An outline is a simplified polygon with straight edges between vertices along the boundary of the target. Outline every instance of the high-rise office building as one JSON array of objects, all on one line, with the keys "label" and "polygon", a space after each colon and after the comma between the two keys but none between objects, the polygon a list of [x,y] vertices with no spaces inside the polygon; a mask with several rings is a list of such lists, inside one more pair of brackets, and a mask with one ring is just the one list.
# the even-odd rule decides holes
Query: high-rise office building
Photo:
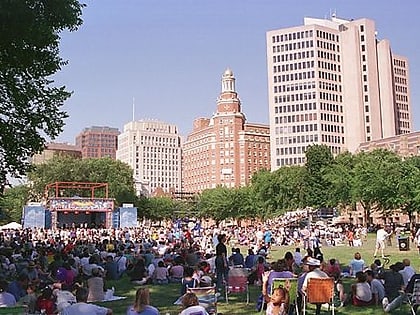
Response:
[{"label": "high-rise office building", "polygon": [[76,146],[79,147],[82,153],[82,158],[94,158],[109,157],[115,160],[116,156],[116,152],[118,145],[117,140],[120,133],[118,129],[105,126],[92,126],[94,127],[85,128],[76,138]]},{"label": "high-rise office building", "polygon": [[309,145],[324,144],[330,147],[333,155],[347,150],[355,153],[360,143],[412,132],[408,69],[408,59],[393,53],[388,40],[378,40],[374,21],[368,19],[344,20],[334,16],[328,19],[305,18],[303,26],[274,30],[266,32],[271,146],[271,169],[275,170],[284,165],[304,164],[305,160],[305,152]]},{"label": "high-rise office building", "polygon": [[235,76],[231,70],[227,69],[222,76],[222,89],[217,101],[217,108],[215,114],[210,118],[197,118],[194,122],[194,126],[183,146],[183,192],[195,193],[221,185],[228,187],[237,187],[246,185],[254,173],[261,169],[270,169],[269,126],[256,123],[247,123],[245,116],[241,109],[241,103],[235,88]]},{"label": "high-rise office building", "polygon": [[126,163],[132,167],[138,195],[152,195],[158,190],[162,189],[166,193],[181,190],[181,138],[178,132],[177,126],[154,120],[141,120],[139,121],[132,121],[124,125],[123,131],[118,137],[118,142],[117,159]]}]

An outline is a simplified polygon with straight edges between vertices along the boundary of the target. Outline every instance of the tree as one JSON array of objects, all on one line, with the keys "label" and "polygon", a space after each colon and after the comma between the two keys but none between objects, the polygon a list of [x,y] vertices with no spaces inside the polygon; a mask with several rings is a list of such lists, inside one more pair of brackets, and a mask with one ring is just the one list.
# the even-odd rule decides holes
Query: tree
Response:
[{"label": "tree", "polygon": [[399,168],[400,159],[395,153],[381,149],[368,152],[362,152],[357,155],[354,170],[354,198],[361,204],[364,209],[366,222],[369,222],[370,215],[372,211],[379,211],[386,212],[395,208],[398,203],[397,199],[399,178],[401,175]]},{"label": "tree", "polygon": [[24,175],[30,167],[30,158],[36,153],[41,151],[44,147],[48,137],[54,139],[62,130],[67,114],[60,109],[66,99],[70,97],[71,93],[67,91],[64,86],[54,86],[52,77],[66,62],[59,55],[60,33],[65,30],[74,31],[82,24],[81,16],[83,5],[76,0],[23,0],[19,1],[5,0],[0,2],[0,127],[0,195],[4,192],[7,182],[7,174],[18,177]]},{"label": "tree", "polygon": [[354,211],[356,207],[356,200],[354,200],[354,191],[353,187],[354,177],[354,157],[349,151],[336,156],[332,164],[326,167],[324,175],[325,180],[330,183],[329,187],[326,187],[326,191],[328,195],[329,202],[328,203],[332,205],[338,205],[344,208],[350,206]]},{"label": "tree", "polygon": [[309,147],[306,152],[306,171],[307,169],[305,184],[305,188],[306,206],[319,207],[331,206],[328,202],[328,195],[325,193],[330,184],[324,176],[327,166],[333,163],[333,156],[328,146],[324,145],[314,145]]},{"label": "tree", "polygon": [[406,159],[401,163],[401,171],[402,173],[399,179],[398,191],[399,195],[399,206],[404,212],[408,214],[412,223],[414,223],[414,213],[420,209],[420,156],[414,156]]},{"label": "tree", "polygon": [[[116,204],[120,205],[125,202],[128,203],[135,203],[137,199],[134,188],[133,171],[128,165],[120,161],[109,158],[85,159],[76,159],[68,157],[54,157],[54,158],[40,165],[37,165],[32,171],[27,174],[32,184],[32,194],[36,200],[41,200],[46,185],[57,181],[68,182],[99,182],[108,183],[109,187],[109,198],[116,198]],[[73,195],[80,195],[83,191],[68,191]],[[103,197],[103,195],[98,194],[97,197]]]},{"label": "tree", "polygon": [[222,186],[218,186],[217,188],[204,190],[201,195],[197,206],[199,213],[200,217],[211,218],[219,222],[225,219],[229,219],[234,218],[232,206],[232,200],[235,199],[235,193],[233,189]]},{"label": "tree", "polygon": [[25,185],[20,185],[7,189],[5,192],[0,198],[0,206],[1,212],[0,221],[5,223],[11,221],[20,222],[21,220],[23,207],[24,207],[29,199],[29,187]]}]

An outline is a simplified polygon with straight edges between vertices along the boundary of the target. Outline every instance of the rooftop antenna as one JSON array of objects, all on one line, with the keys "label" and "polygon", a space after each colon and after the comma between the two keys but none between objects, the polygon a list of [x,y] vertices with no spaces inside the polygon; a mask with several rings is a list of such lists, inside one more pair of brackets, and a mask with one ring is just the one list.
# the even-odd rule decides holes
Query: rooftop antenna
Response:
[{"label": "rooftop antenna", "polygon": [[132,109],[132,121],[135,121],[135,99],[133,96]]}]

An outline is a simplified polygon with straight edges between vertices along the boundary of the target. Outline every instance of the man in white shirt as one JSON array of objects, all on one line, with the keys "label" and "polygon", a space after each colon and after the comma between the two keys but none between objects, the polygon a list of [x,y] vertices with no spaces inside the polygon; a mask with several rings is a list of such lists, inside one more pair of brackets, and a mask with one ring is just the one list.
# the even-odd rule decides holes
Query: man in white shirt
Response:
[{"label": "man in white shirt", "polygon": [[112,309],[106,308],[94,304],[88,303],[87,304],[88,292],[86,288],[79,288],[76,293],[76,297],[77,303],[76,303],[65,308],[61,313],[63,315],[85,315],[83,314],[90,315],[112,315]]},{"label": "man in white shirt", "polygon": [[379,227],[379,228],[377,231],[376,245],[374,255],[375,258],[379,249],[381,252],[381,253],[383,259],[385,257],[384,253],[385,245],[385,241],[389,235],[383,227]]},{"label": "man in white shirt", "polygon": [[[318,278],[316,279],[323,278],[329,278],[329,277],[326,273],[321,270],[320,269],[321,262],[315,258],[309,257],[306,261],[306,266],[307,264],[309,268],[309,272],[307,273],[302,286],[302,290],[306,295],[306,292],[309,280],[313,278]],[[321,304],[316,304],[316,315],[319,315],[320,313],[321,308]]]}]

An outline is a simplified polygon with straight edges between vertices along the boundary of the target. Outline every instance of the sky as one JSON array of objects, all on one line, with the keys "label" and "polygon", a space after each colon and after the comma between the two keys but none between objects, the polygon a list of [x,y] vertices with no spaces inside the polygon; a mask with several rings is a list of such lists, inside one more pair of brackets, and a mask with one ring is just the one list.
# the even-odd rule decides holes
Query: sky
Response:
[{"label": "sky", "polygon": [[379,39],[389,39],[393,53],[408,57],[410,70],[411,104],[413,111],[414,130],[420,130],[420,29],[419,24],[420,0],[395,1],[385,0],[189,0],[84,0],[86,6],[83,11],[83,25],[75,32],[62,32],[60,56],[69,62],[54,78],[57,84],[66,86],[73,94],[62,108],[69,113],[63,133],[54,141],[73,143],[78,133],[89,126],[106,126],[118,128],[122,131],[125,124],[133,119],[133,98],[135,103],[134,120],[154,119],[177,125],[182,136],[186,136],[192,129],[194,119],[201,117],[211,117],[216,109],[216,100],[221,90],[221,76],[226,68],[232,69],[236,78],[236,88],[248,122],[268,123],[268,100],[266,54],[266,31],[302,25],[304,17],[328,18],[334,12],[338,17],[348,19],[368,18],[375,21]]}]

